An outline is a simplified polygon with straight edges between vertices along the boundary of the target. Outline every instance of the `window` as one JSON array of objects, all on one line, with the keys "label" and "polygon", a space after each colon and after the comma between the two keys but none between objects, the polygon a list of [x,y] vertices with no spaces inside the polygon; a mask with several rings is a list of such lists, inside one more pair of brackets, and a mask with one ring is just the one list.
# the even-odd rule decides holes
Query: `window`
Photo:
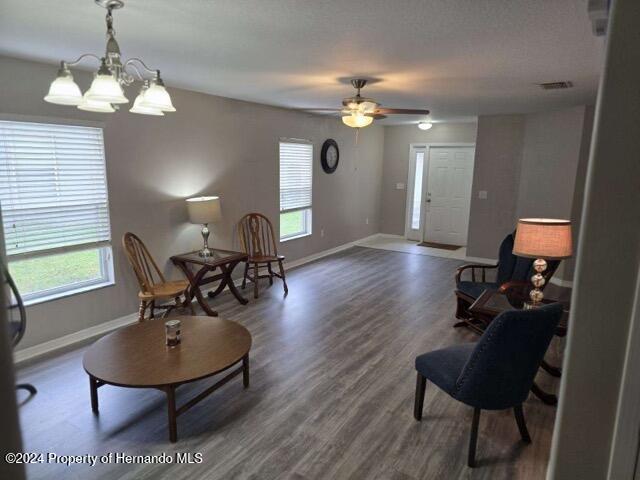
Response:
[{"label": "window", "polygon": [[416,152],[416,161],[413,192],[413,203],[411,223],[411,228],[415,230],[420,230],[422,185],[424,170],[424,158],[425,152]]},{"label": "window", "polygon": [[0,200],[6,250],[10,271],[25,301],[33,303],[113,283],[113,268],[102,128],[6,121],[0,121]]},{"label": "window", "polygon": [[312,189],[313,145],[307,142],[299,141],[281,141],[279,146],[280,168],[280,242],[312,234],[312,222],[311,218],[312,206]]}]

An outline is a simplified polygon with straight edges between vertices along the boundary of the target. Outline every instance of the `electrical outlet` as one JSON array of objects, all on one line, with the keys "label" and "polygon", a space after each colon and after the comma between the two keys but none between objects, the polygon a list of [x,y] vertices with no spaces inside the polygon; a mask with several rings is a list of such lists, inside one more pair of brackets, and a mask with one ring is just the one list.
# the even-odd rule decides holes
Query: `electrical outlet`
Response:
[{"label": "electrical outlet", "polygon": [[324,230],[322,227],[320,231],[320,236],[323,237],[324,237]]},{"label": "electrical outlet", "polygon": [[369,220],[368,216],[365,220],[365,224],[368,225],[369,224]]},{"label": "electrical outlet", "polygon": [[489,192],[485,191],[482,190],[478,192],[478,198],[481,199],[487,199],[488,193]]}]

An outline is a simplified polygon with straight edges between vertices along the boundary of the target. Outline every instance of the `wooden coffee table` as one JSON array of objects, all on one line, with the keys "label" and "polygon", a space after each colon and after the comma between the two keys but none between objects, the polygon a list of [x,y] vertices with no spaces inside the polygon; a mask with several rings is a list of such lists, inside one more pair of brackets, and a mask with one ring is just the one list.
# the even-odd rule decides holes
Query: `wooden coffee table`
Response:
[{"label": "wooden coffee table", "polygon": [[[177,347],[166,347],[165,342],[165,328],[163,319],[151,320],[125,327],[103,337],[88,348],[84,355],[83,366],[89,376],[92,411],[98,415],[98,388],[106,384],[123,387],[161,389],[167,394],[169,435],[171,443],[177,440],[177,417],[242,372],[244,388],[249,388],[249,352],[252,342],[251,336],[246,328],[235,322],[212,317],[182,316],[176,318],[182,321],[181,333],[182,341]],[[179,407],[176,407],[175,391],[178,386],[220,373],[239,363],[241,364],[217,382]]]}]

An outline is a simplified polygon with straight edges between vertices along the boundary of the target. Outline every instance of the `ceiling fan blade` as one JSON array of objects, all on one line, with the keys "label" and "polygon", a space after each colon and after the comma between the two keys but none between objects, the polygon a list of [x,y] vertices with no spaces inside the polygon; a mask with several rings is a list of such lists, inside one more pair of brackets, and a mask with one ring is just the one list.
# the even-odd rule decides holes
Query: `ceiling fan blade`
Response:
[{"label": "ceiling fan blade", "polygon": [[340,112],[342,108],[312,108],[309,107],[305,108],[297,108],[296,110],[306,111],[313,112]]},{"label": "ceiling fan blade", "polygon": [[376,120],[379,120],[387,118],[387,116],[385,115],[379,114],[375,113],[377,114],[366,115],[372,117]]},{"label": "ceiling fan blade", "polygon": [[392,114],[418,115],[428,115],[431,111],[424,109],[413,109],[391,108],[379,108],[374,112],[377,114],[381,114],[385,115]]}]

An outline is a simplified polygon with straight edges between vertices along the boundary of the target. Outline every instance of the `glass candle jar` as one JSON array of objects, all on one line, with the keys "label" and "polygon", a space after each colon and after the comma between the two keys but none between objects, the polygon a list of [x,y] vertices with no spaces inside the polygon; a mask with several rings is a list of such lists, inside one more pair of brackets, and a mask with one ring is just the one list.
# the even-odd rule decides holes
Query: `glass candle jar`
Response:
[{"label": "glass candle jar", "polygon": [[180,343],[181,339],[181,330],[180,332],[181,324],[181,320],[170,320],[165,323],[166,345],[170,347],[176,346]]}]

